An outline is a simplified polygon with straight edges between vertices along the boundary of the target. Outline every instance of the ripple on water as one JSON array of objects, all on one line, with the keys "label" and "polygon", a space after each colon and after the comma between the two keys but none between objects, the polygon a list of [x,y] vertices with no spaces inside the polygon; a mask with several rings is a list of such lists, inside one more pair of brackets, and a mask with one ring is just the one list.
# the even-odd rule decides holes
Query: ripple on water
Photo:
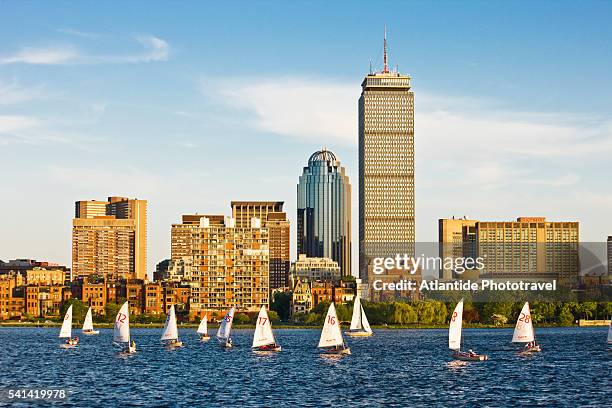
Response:
[{"label": "ripple on water", "polygon": [[319,330],[276,330],[276,336],[283,349],[280,353],[253,353],[250,348],[252,330],[237,330],[234,335],[236,348],[224,350],[213,340],[201,343],[193,330],[180,330],[186,347],[171,351],[162,348],[159,342],[160,329],[133,329],[132,334],[138,345],[138,354],[122,357],[113,346],[111,330],[103,329],[99,336],[85,337],[77,349],[60,350],[56,329],[34,328],[0,328],[0,338],[5,346],[0,357],[1,368],[11,374],[0,376],[0,387],[67,388],[70,398],[59,406],[176,406],[199,405],[256,407],[261,406],[363,406],[368,407],[439,406],[605,406],[610,404],[608,393],[611,383],[612,354],[605,347],[606,328],[538,329],[538,338],[544,349],[543,353],[527,357],[517,355],[517,348],[509,343],[512,335],[509,329],[464,330],[464,345],[489,355],[490,361],[478,363],[452,361],[447,348],[447,330],[377,330],[374,337],[347,340],[353,354],[344,357],[322,356],[317,352]]}]

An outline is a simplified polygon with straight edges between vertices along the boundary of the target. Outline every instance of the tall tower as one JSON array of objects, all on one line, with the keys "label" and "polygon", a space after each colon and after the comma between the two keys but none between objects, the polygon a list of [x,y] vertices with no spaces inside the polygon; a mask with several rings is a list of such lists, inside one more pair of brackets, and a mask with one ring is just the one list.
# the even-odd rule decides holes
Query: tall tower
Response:
[{"label": "tall tower", "polygon": [[323,149],[311,155],[297,186],[297,245],[298,254],[305,254],[309,257],[321,257],[330,258],[339,263],[343,277],[351,274],[351,186],[348,177],[336,156],[329,150]]},{"label": "tall tower", "polygon": [[393,256],[398,253],[413,255],[415,238],[414,160],[414,96],[410,84],[410,76],[389,71],[387,61],[387,42],[385,29],[384,48],[384,66],[382,71],[368,74],[362,82],[362,91],[359,101],[359,236],[360,246],[359,250],[360,276],[367,283],[370,258]]}]

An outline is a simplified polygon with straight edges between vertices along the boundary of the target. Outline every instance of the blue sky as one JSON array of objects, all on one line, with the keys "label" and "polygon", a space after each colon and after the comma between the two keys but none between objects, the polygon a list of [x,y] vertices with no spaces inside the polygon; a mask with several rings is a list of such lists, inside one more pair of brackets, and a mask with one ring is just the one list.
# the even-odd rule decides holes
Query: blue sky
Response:
[{"label": "blue sky", "polygon": [[392,2],[368,3],[280,2],[234,3],[168,2],[88,3],[0,2],[0,155],[0,259],[30,257],[70,264],[70,228],[74,201],[120,195],[149,199],[149,267],[169,256],[170,226],[185,212],[228,213],[231,199],[281,199],[295,222],[295,185],[308,156],[323,145],[338,153],[354,185],[354,241],[357,237],[357,187],[356,114],[360,85],[371,59],[376,69],[382,62],[382,27],[387,24],[391,65],[412,76],[416,102],[416,160],[417,240],[436,241],[437,218],[466,215],[483,220],[511,219],[520,216],[543,216],[555,220],[579,220],[584,241],[601,241],[612,232],[610,179],[612,146],[612,29],[609,23],[612,5],[604,2]]}]

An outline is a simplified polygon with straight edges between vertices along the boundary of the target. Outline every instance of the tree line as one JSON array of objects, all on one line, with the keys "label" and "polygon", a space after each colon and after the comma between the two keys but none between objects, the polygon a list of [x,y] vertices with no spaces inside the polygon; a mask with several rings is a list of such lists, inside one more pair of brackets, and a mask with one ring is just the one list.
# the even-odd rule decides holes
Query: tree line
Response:
[{"label": "tree line", "polygon": [[[438,300],[421,300],[423,301],[361,302],[371,325],[428,326],[440,326],[448,324],[457,302],[446,302]],[[577,319],[608,319],[612,314],[612,302],[547,302],[535,301],[530,303],[532,319],[535,324],[566,325],[572,325]],[[478,302],[464,301],[464,322],[471,324],[496,325],[514,324],[525,302]],[[293,322],[306,325],[322,325],[326,314],[329,303],[323,301],[308,313],[296,315],[292,317]],[[352,304],[337,304],[336,308],[339,319],[344,322],[350,322],[352,314]]]}]

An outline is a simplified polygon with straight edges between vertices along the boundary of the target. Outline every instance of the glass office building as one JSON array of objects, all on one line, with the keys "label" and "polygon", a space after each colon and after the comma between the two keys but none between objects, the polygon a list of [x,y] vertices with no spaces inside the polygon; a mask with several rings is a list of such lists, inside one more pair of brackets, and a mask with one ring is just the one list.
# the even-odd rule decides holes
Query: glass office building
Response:
[{"label": "glass office building", "polygon": [[323,257],[330,258],[338,262],[343,276],[351,274],[351,186],[348,177],[336,156],[331,151],[324,149],[311,154],[308,162],[308,166],[304,168],[297,187],[297,238],[298,254],[305,254],[309,257]]}]

